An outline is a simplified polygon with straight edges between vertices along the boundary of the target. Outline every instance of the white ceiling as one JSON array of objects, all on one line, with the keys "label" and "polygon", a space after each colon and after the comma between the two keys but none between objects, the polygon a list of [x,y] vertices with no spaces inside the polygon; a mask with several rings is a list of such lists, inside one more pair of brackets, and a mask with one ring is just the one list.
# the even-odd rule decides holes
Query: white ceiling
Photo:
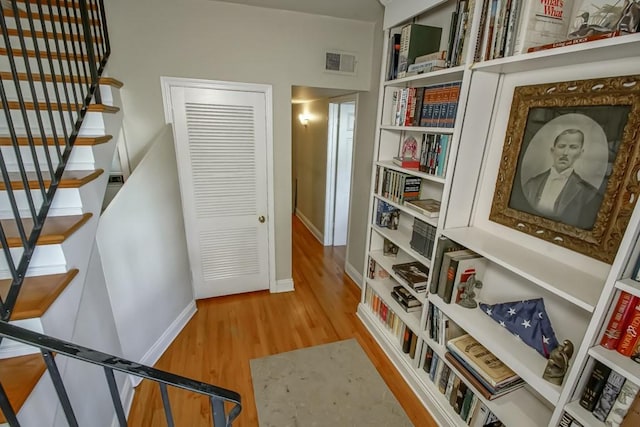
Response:
[{"label": "white ceiling", "polygon": [[293,104],[309,102],[320,99],[336,97],[353,93],[355,92],[352,89],[351,91],[338,89],[318,88],[310,87],[292,86],[292,99],[291,101]]},{"label": "white ceiling", "polygon": [[219,0],[227,2],[269,8],[295,11],[300,12],[349,19],[372,22],[382,17],[384,8],[378,0]]}]

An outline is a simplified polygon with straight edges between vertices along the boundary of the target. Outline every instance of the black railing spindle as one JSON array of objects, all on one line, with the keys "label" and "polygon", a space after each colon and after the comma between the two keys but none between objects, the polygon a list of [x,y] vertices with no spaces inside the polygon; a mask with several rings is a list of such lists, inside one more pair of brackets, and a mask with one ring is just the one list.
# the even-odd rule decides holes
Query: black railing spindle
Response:
[{"label": "black railing spindle", "polygon": [[120,425],[120,427],[127,427],[127,422],[126,417],[119,394],[114,374],[113,369],[104,366],[104,370],[112,399],[117,418]]},{"label": "black railing spindle", "polygon": [[42,354],[48,371],[51,377],[55,389],[64,412],[69,426],[72,427],[78,427],[78,423],[74,413],[60,374],[52,353],[46,349],[41,349]]}]

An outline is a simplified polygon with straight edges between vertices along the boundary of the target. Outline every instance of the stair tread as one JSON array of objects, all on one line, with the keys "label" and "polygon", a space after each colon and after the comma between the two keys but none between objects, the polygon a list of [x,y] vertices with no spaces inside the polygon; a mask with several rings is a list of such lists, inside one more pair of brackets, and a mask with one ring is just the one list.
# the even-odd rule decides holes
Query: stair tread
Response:
[{"label": "stair tread", "polygon": [[[111,135],[103,135],[99,136],[92,136],[76,137],[75,146],[90,146],[97,145],[108,142],[113,138]],[[11,137],[4,135],[6,136],[0,136],[0,146],[13,146]],[[30,146],[28,137],[24,136],[17,136],[18,144],[22,146]],[[33,137],[33,141],[35,145],[44,145],[41,137]],[[47,136],[47,140],[48,144],[53,144],[53,136]],[[64,140],[62,138],[58,138],[60,144],[64,144]]]},{"label": "stair tread", "polygon": [[[124,84],[116,79],[109,77],[102,77],[98,80],[100,85],[106,85],[111,86],[117,88],[121,88]],[[41,76],[37,73],[33,73],[30,80],[27,73],[18,73],[18,79],[22,81],[41,81]],[[0,71],[0,78],[3,80],[13,80],[12,72]],[[45,82],[53,82],[53,77],[49,74],[45,74]],[[83,76],[79,79],[84,82],[86,80]],[[57,80],[62,78],[59,76],[57,76]],[[59,80],[58,80],[58,83],[63,83]]]},{"label": "stair tread", "polygon": [[[58,30],[54,35],[53,31],[48,31],[46,38],[51,40],[55,38],[59,40],[78,41],[78,37],[75,33],[73,34],[63,34]],[[6,30],[8,35],[14,37],[18,37],[22,34],[25,37],[30,38],[34,37],[32,31],[27,29],[23,29],[21,34],[16,28],[10,28]],[[35,34],[36,38],[45,39],[45,34],[41,31],[37,31],[36,29]],[[101,43],[102,39],[99,35],[95,41]],[[80,41],[84,43],[84,38]]]},{"label": "stair tread", "polygon": [[[111,114],[119,112],[121,108],[102,104],[89,104],[87,111],[90,112],[96,112],[107,113]],[[45,111],[49,110],[58,111],[59,107],[57,104],[52,104],[49,106],[44,102],[39,102],[38,107],[40,111]],[[8,101],[7,103],[10,109],[17,110],[15,109],[20,109],[20,105],[18,101]],[[24,103],[26,110],[35,110],[35,102],[28,101]],[[63,104],[63,109],[68,110],[67,105]],[[78,109],[82,106],[78,105],[77,107]]]},{"label": "stair tread", "polygon": [[[50,217],[46,219],[39,239],[37,243],[39,245],[59,244],[63,242],[92,217],[92,213],[86,213],[81,215]],[[18,231],[15,219],[2,219],[0,222],[6,234],[9,247],[22,247],[22,243]],[[21,220],[28,233],[33,229],[33,222],[30,218]]]},{"label": "stair tread", "polygon": [[[77,54],[77,56],[72,53],[59,52],[52,52],[48,53],[45,51],[36,52],[35,50],[28,50],[24,53],[22,49],[16,48],[12,49],[12,51],[14,58],[22,57],[26,56],[30,58],[35,58],[38,56],[41,58],[46,59],[50,57],[47,55],[50,55],[52,59],[57,60],[59,59],[64,60],[73,60],[80,59],[83,61],[88,61],[88,57],[84,55]],[[0,55],[4,56],[8,56],[8,50],[3,47],[0,50]]]},{"label": "stair tread", "polygon": [[[74,16],[58,15],[50,15],[46,13],[41,15],[37,12],[33,11],[31,14],[31,18],[35,21],[43,20],[47,22],[55,21],[54,22],[77,23],[81,26],[83,24],[79,16],[77,20]],[[11,17],[15,18],[13,9],[5,8],[4,13],[5,17]],[[29,14],[23,10],[19,10],[19,17],[23,19],[29,19]],[[94,19],[90,19],[90,23],[94,25],[100,26],[100,22]]]},{"label": "stair tread", "polygon": [[[46,369],[42,355],[38,353],[29,355],[10,358],[0,360],[0,377],[2,380],[2,385],[6,393],[14,411],[18,412],[37,383]],[[0,424],[7,421],[0,410]]]},{"label": "stair tread", "polygon": [[[78,188],[92,181],[102,174],[105,171],[102,169],[95,170],[83,170],[79,171],[69,170],[65,170],[59,183],[58,188]],[[10,172],[9,175],[13,190],[20,190],[25,189],[19,172]],[[27,172],[27,176],[30,189],[39,189],[36,172]],[[50,176],[48,172],[43,172],[43,178],[45,187],[48,188],[50,184]],[[0,190],[6,190],[5,182],[0,182]]]},{"label": "stair tread", "polygon": [[[14,321],[41,317],[47,310],[60,294],[79,272],[76,268],[65,273],[50,275],[27,277],[25,278],[18,297],[10,320]],[[11,283],[10,279],[0,280],[0,294],[4,300],[8,294]]]}]

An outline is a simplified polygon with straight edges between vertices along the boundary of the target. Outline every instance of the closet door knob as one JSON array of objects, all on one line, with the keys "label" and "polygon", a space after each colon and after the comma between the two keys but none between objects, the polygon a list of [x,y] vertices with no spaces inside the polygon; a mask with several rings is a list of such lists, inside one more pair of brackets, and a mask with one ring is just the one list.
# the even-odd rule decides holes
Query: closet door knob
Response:
[{"label": "closet door knob", "polygon": [[264,223],[265,222],[265,218],[264,216],[260,216],[258,219],[260,223]]}]

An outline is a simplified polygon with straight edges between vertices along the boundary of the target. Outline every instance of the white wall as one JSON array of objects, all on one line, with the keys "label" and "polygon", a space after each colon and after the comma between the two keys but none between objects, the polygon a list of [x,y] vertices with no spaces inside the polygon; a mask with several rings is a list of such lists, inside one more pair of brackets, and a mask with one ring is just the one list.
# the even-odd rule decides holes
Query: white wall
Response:
[{"label": "white wall", "polygon": [[357,108],[356,131],[356,138],[354,148],[354,153],[351,200],[348,233],[348,244],[346,258],[346,270],[353,279],[360,282],[363,273],[368,217],[369,197],[371,189],[371,178],[377,114],[378,96],[383,39],[383,33],[381,23],[377,23],[373,38],[375,54],[373,64],[372,86],[370,91],[359,93]]},{"label": "white wall", "polygon": [[193,295],[178,182],[177,169],[171,126],[166,126],[125,184],[102,215],[96,238],[102,260],[107,287],[113,310],[114,318],[124,357],[136,361],[153,364],[156,360],[143,360],[151,349],[157,348],[157,343],[181,316],[185,309],[193,304]]},{"label": "white wall", "polygon": [[[268,84],[273,85],[274,103],[274,123],[276,266],[276,279],[291,278],[291,85],[358,90],[370,90],[372,68],[374,24],[357,21],[204,0],[111,0],[105,3],[113,52],[110,61],[110,74],[126,83],[121,93],[126,113],[124,124],[132,167],[138,164],[149,142],[164,124],[159,76],[198,78]],[[324,54],[326,49],[337,49],[358,55],[357,75],[349,76],[324,72]]]},{"label": "white wall", "polygon": [[[328,113],[329,103],[327,98],[312,102],[292,105],[292,140],[295,156],[294,160],[297,184],[297,199],[296,210],[298,215],[306,224],[321,241],[324,235],[326,174],[327,170],[328,122]],[[299,114],[304,113],[310,114],[311,118],[307,126],[303,126],[298,119]]]},{"label": "white wall", "polygon": [[[76,321],[71,341],[77,344],[117,356],[122,356],[122,351],[105,281],[100,258],[95,242],[88,265],[85,285],[83,289]],[[71,359],[67,362],[63,379],[79,425],[110,426],[115,413],[103,368]],[[66,417],[58,404],[55,422],[55,426],[67,426]],[[122,389],[125,378],[123,374],[116,374],[117,385]]]}]

